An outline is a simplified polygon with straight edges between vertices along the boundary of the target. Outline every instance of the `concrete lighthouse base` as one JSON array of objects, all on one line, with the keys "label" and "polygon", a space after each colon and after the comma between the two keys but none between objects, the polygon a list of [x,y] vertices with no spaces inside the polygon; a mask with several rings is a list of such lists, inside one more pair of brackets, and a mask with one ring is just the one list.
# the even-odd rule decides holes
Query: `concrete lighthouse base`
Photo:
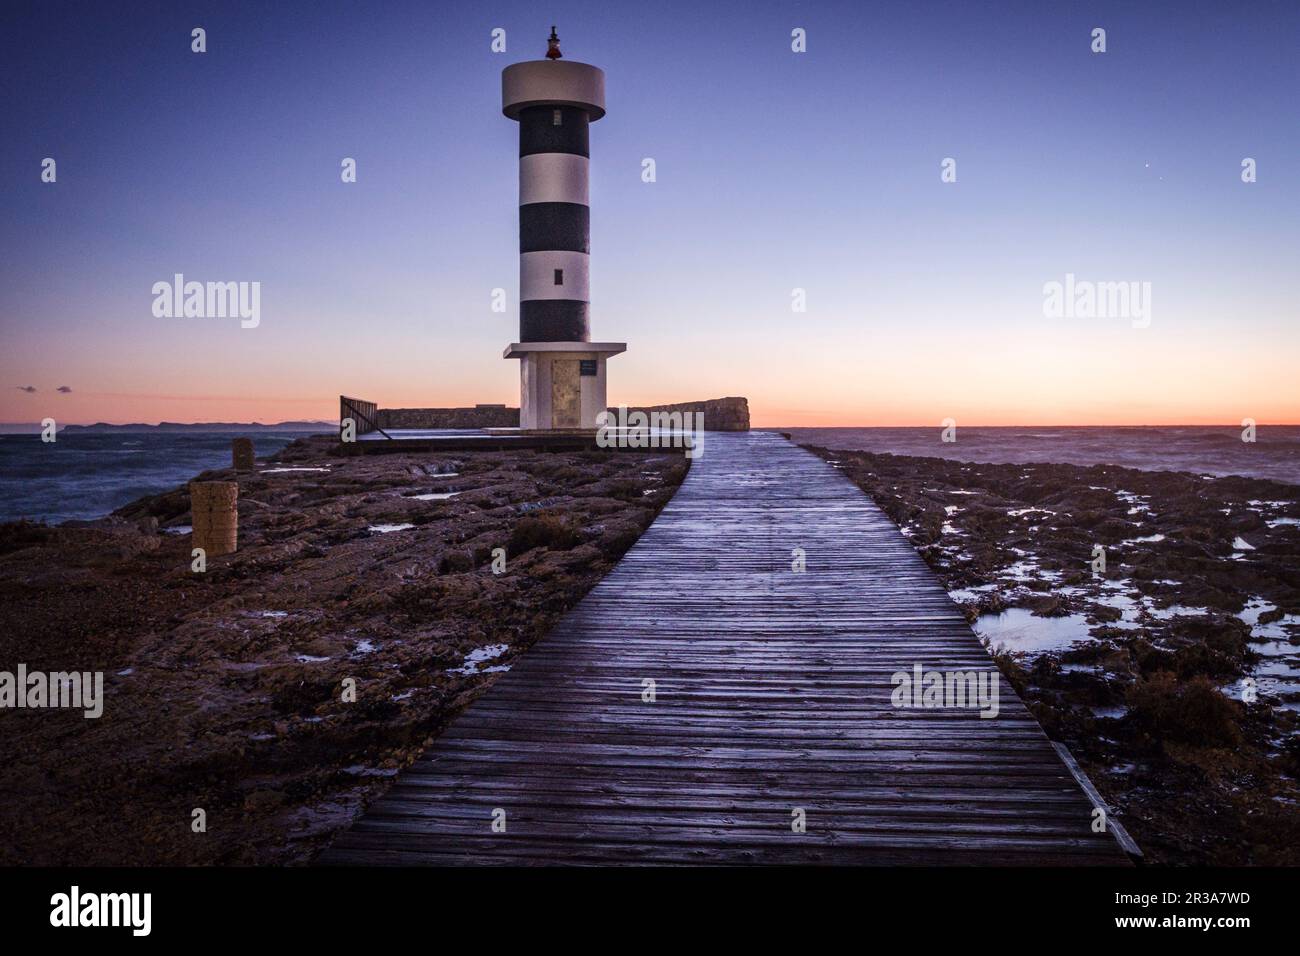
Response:
[{"label": "concrete lighthouse base", "polygon": [[504,351],[504,358],[520,359],[520,429],[531,431],[593,431],[598,428],[597,415],[607,410],[606,389],[606,365],[608,358],[626,350],[626,343],[560,342],[513,343]]}]

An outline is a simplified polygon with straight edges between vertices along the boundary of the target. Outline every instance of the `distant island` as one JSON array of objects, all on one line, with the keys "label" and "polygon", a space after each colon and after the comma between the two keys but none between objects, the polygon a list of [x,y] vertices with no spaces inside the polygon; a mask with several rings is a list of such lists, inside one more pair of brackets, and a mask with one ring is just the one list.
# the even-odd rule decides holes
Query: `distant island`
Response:
[{"label": "distant island", "polygon": [[[333,431],[337,430],[337,423],[328,421],[286,421],[273,424],[226,422],[185,423],[163,422],[153,425],[143,423],[113,424],[103,422],[87,425],[68,425],[58,427],[58,433],[73,432],[219,432],[239,431],[258,432],[310,432]],[[0,434],[36,434],[42,430],[41,424],[32,423],[0,423]]]}]

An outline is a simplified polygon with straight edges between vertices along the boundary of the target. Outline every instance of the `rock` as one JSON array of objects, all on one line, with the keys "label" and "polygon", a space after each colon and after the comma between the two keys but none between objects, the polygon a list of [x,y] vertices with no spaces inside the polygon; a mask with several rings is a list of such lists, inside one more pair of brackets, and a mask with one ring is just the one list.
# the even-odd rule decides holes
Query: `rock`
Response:
[{"label": "rock", "polygon": [[1105,671],[1126,676],[1132,676],[1134,672],[1130,652],[1123,648],[1117,648],[1102,656],[1097,662]]},{"label": "rock", "polygon": [[[105,671],[106,720],[84,722],[71,737],[65,720],[25,720],[0,737],[6,813],[0,816],[0,864],[189,865],[223,862],[304,863],[388,777],[342,773],[348,767],[395,769],[420,753],[423,741],[495,679],[493,674],[450,675],[472,648],[507,643],[511,657],[526,650],[591,588],[652,518],[686,471],[680,454],[654,451],[559,453],[471,452],[431,462],[428,453],[340,457],[334,437],[293,441],[276,462],[329,470],[267,474],[215,470],[209,479],[240,479],[240,551],[211,562],[203,575],[190,572],[190,535],[156,534],[158,524],[190,524],[184,490],[140,499],[109,518],[54,527],[24,523],[0,525],[0,627],[10,659],[44,662],[46,667]],[[490,572],[492,550],[507,546],[521,518],[543,515],[574,531],[572,548],[509,554],[504,575]],[[196,781],[207,781],[210,826],[205,840],[175,840],[175,806],[197,806]],[[280,820],[325,802],[346,807],[302,841],[286,841]],[[248,806],[246,818],[213,826],[212,806]],[[408,494],[455,489],[463,493],[448,501],[417,501]],[[346,678],[356,680],[356,702],[341,699]],[[413,525],[408,530],[370,534],[376,524]],[[145,776],[121,773],[123,765],[151,768]],[[41,821],[42,840],[30,840],[32,821]],[[545,505],[526,516],[518,506],[540,502]],[[451,468],[456,479],[429,479]]]},{"label": "rock", "polygon": [[1041,596],[1026,598],[1021,601],[1022,605],[1029,608],[1035,616],[1052,617],[1064,616],[1071,613],[1070,605],[1068,599],[1058,594],[1046,594]]},{"label": "rock", "polygon": [[249,794],[244,801],[243,807],[246,812],[264,813],[282,806],[285,802],[285,796],[282,792],[273,790],[258,790]]}]

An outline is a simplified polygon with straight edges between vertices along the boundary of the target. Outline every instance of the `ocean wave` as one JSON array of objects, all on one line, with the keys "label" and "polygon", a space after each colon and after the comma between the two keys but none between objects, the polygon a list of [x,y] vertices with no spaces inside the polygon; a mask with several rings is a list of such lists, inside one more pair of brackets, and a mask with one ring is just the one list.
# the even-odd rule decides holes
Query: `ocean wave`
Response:
[{"label": "ocean wave", "polygon": [[[232,434],[208,433],[201,435],[138,435],[125,442],[120,435],[75,435],[50,443],[41,442],[39,436],[5,436],[20,439],[0,445],[0,522],[24,518],[53,522],[102,516],[145,495],[161,493],[183,485],[203,471],[230,466]],[[298,435],[255,435],[255,451],[262,456],[276,452]]]}]

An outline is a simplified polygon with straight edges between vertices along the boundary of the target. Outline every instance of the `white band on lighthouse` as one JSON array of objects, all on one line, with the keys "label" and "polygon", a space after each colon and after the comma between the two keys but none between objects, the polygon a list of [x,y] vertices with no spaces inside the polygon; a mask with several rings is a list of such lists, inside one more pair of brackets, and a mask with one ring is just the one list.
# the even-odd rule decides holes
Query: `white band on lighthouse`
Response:
[{"label": "white band on lighthouse", "polygon": [[567,153],[538,153],[521,157],[519,172],[520,192],[519,205],[543,202],[562,202],[589,205],[588,177],[589,159],[584,156]]}]

